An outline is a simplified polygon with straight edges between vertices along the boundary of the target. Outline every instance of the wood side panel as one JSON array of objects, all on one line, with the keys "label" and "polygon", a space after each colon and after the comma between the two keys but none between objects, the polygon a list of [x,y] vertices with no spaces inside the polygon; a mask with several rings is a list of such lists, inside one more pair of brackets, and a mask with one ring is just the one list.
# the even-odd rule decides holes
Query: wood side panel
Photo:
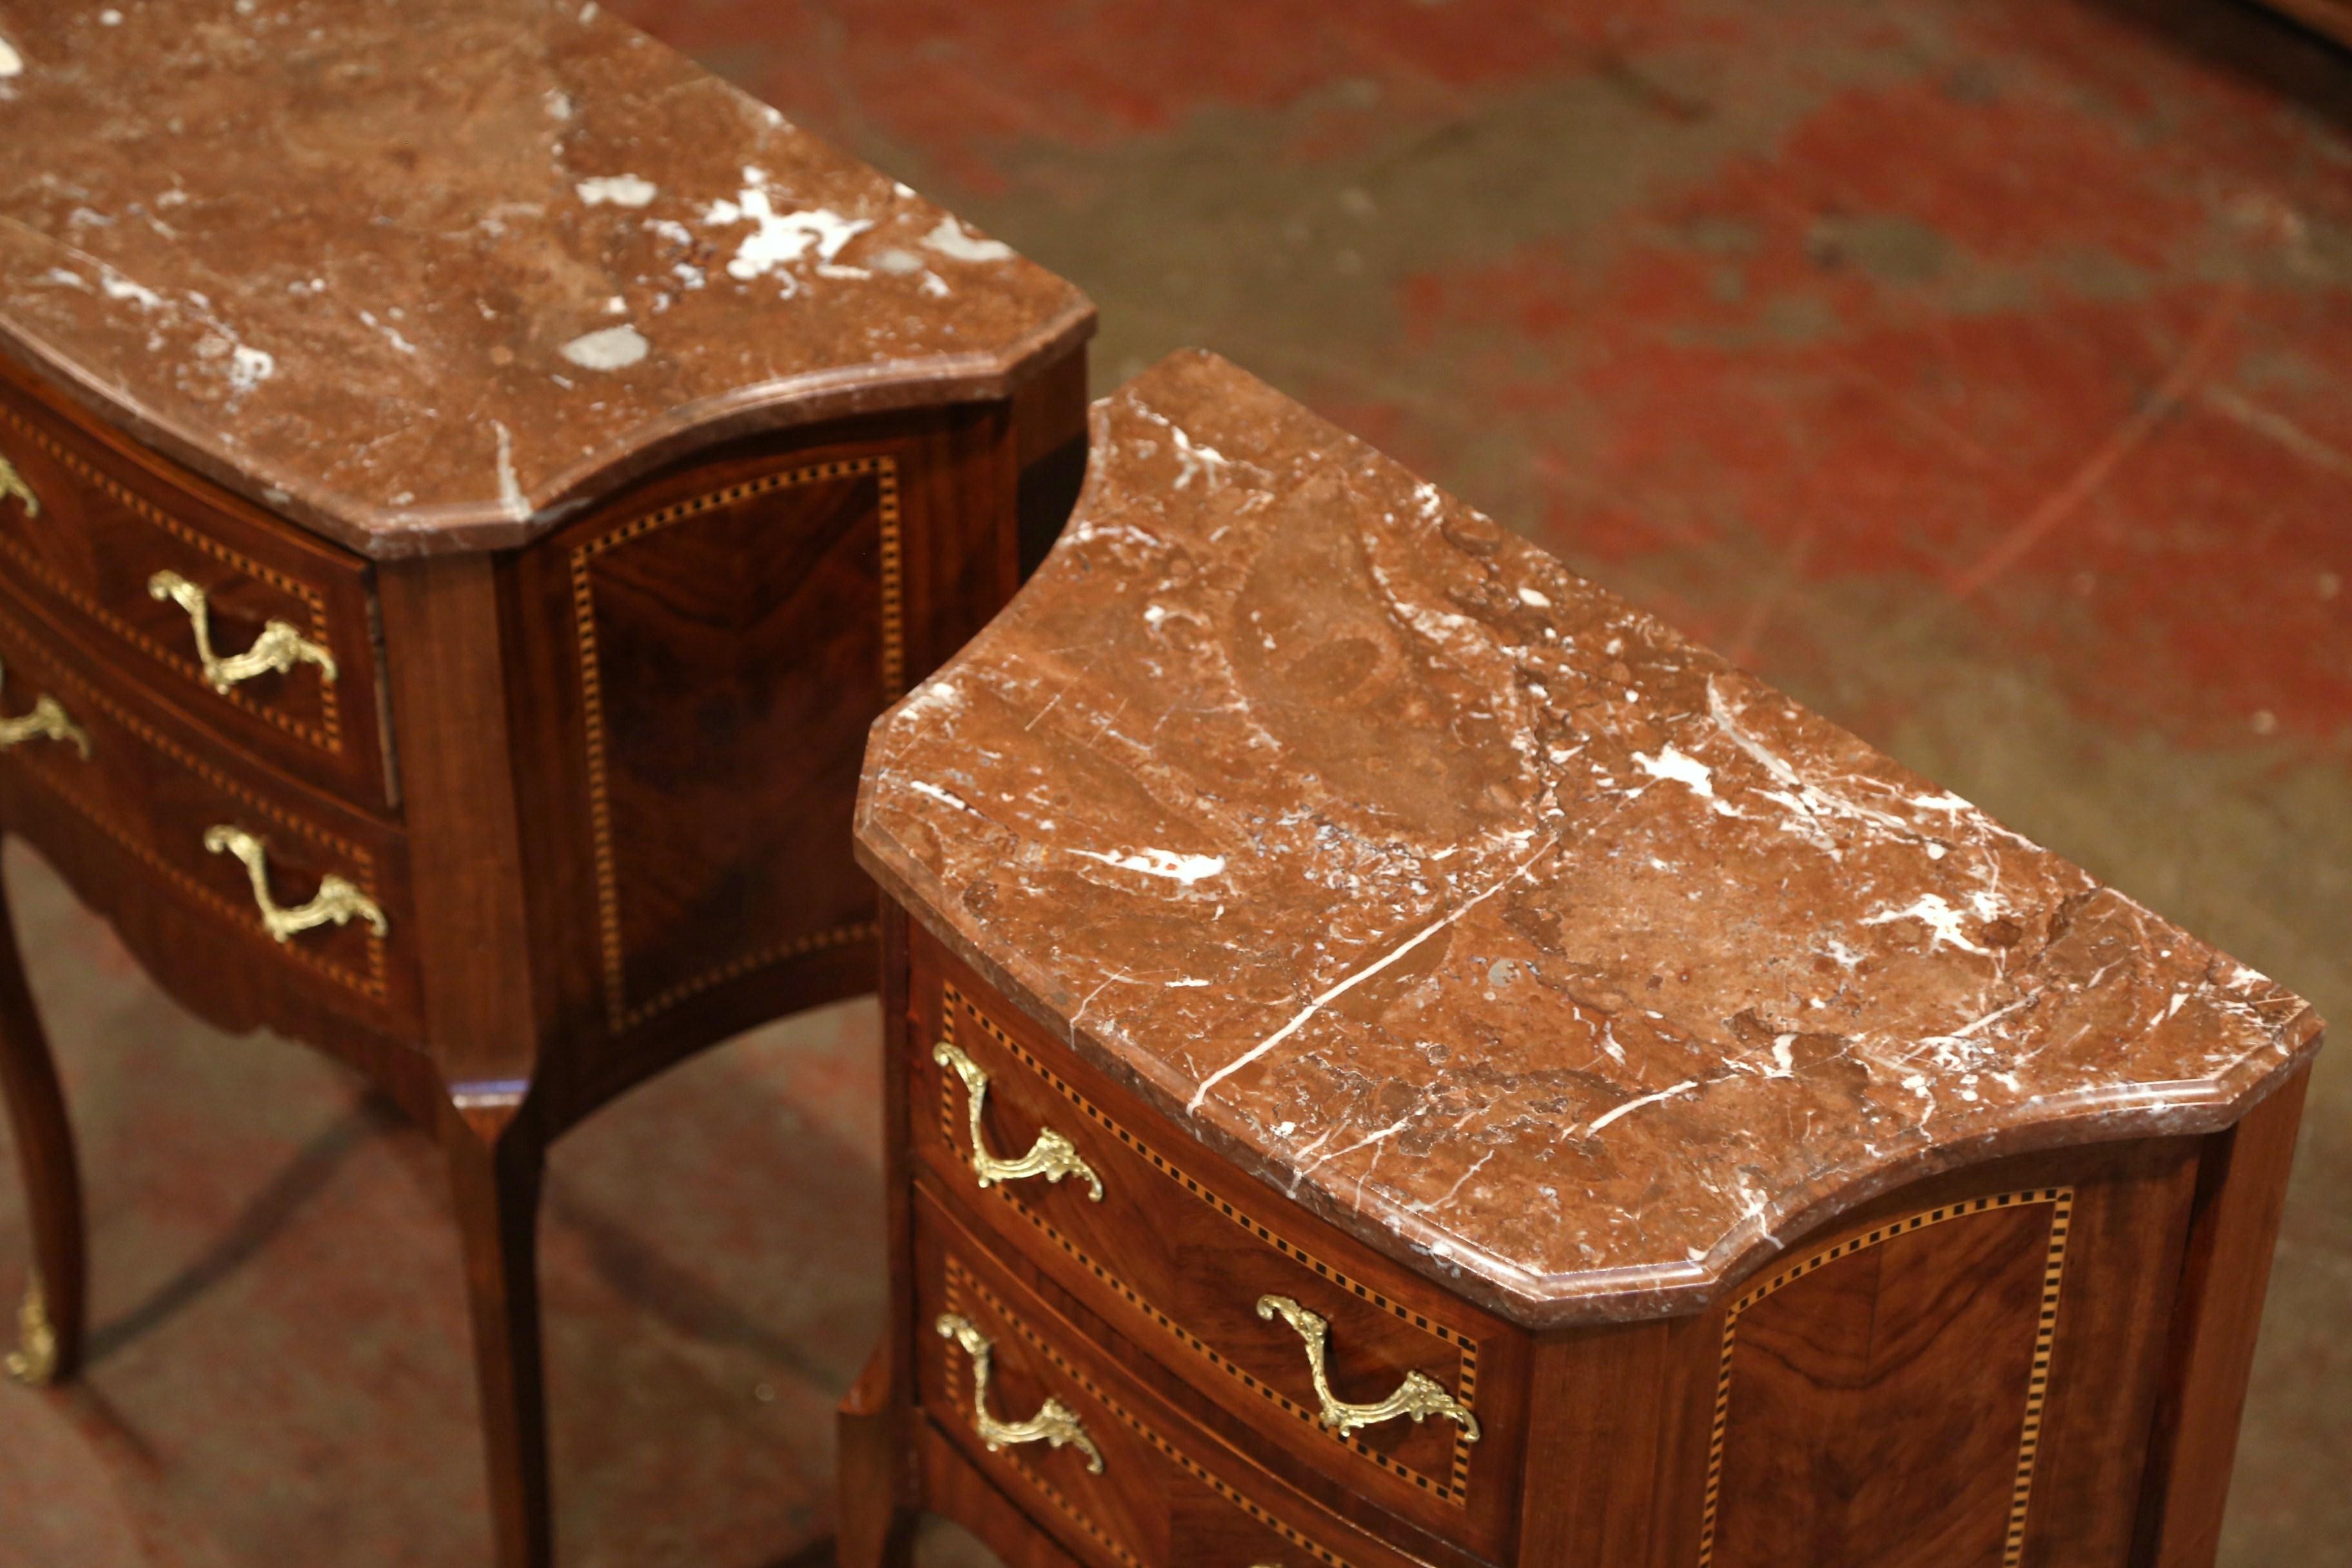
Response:
[{"label": "wood side panel", "polygon": [[1730,1361],[1727,1432],[1714,1563],[1719,1568],[1765,1568],[1795,1562],[1819,1568],[2000,1568],[2024,1430],[2053,1229],[2063,1230],[2065,1212],[2053,1203],[2024,1203],[1923,1228],[1837,1258],[1741,1312]]},{"label": "wood side panel", "polygon": [[2021,1557],[2024,1568],[2120,1568],[2129,1558],[2132,1500],[2141,1483],[2160,1377],[2161,1346],[2171,1314],[2196,1173],[2197,1140],[2173,1139],[2084,1149],[2050,1157],[2032,1173],[2067,1182],[2075,1193],[2062,1307]]},{"label": "wood side panel", "polygon": [[875,893],[850,854],[850,819],[866,728],[877,712],[980,626],[1013,590],[1013,434],[1002,404],[874,419],[740,442],[639,484],[516,557],[504,608],[517,677],[512,708],[528,805],[524,849],[536,914],[554,950],[550,982],[554,1026],[574,1043],[554,1113],[566,1124],[658,1068],[767,1017],[871,989],[875,983]]},{"label": "wood side panel", "polygon": [[[941,996],[939,1032],[990,1076],[982,1131],[994,1155],[1017,1157],[1047,1128],[1067,1138],[1104,1184],[1099,1202],[1084,1178],[977,1184],[970,1163],[969,1101],[961,1080],[940,1067],[927,1040],[909,1053],[911,1140],[919,1161],[946,1191],[960,1194],[1005,1247],[1030,1261],[1151,1357],[1153,1384],[1177,1401],[1208,1399],[1245,1431],[1270,1462],[1322,1475],[1435,1535],[1499,1558],[1509,1551],[1521,1453],[1527,1336],[1384,1260],[1219,1163],[1189,1136],[1084,1066],[918,931],[914,978],[919,996]],[[1255,1303],[1267,1294],[1286,1295],[1328,1321],[1329,1383],[1339,1399],[1373,1404],[1418,1371],[1475,1411],[1481,1431],[1475,1443],[1453,1419],[1391,1420],[1340,1436],[1322,1426],[1299,1333]]]},{"label": "wood side panel", "polygon": [[2175,1312],[2162,1353],[2163,1378],[2133,1561],[2143,1568],[2209,1568],[2216,1556],[2250,1373],[2309,1075],[2306,1068],[2227,1132],[2204,1141]]},{"label": "wood side panel", "polygon": [[1528,1563],[1607,1563],[1639,1568],[1652,1560],[1655,1496],[1672,1474],[1660,1451],[1668,1428],[1673,1323],[1652,1322],[1554,1332],[1538,1342],[1531,1358],[1525,1486],[1520,1501],[1518,1561]]},{"label": "wood side panel", "polygon": [[1664,1430],[1656,1449],[1657,1478],[1650,1514],[1652,1549],[1646,1562],[1654,1568],[1691,1568],[1699,1561],[1706,1521],[1704,1506],[1721,1363],[1723,1312],[1719,1310],[1668,1321]]},{"label": "wood side panel", "polygon": [[1027,383],[1015,395],[1012,407],[1018,437],[1019,576],[1024,581],[1045,559],[1074,508],[1084,481],[1088,447],[1087,425],[1087,363],[1082,345]]},{"label": "wood side panel", "polygon": [[845,855],[865,727],[902,677],[903,634],[882,607],[900,596],[900,464],[890,453],[789,463],[568,542],[582,688],[608,1028],[622,1035],[735,974],[827,947],[871,942],[872,889]]},{"label": "wood side panel", "polygon": [[[903,563],[905,648],[888,700],[895,701],[961,648],[992,619],[1019,586],[1017,434],[1007,404],[982,404],[950,411],[918,426],[922,445],[905,462],[902,501],[907,519]],[[857,754],[862,762],[865,738],[861,732]]]},{"label": "wood side panel", "polygon": [[[2052,1331],[2049,1374],[2028,1480],[2017,1561],[2025,1568],[2122,1568],[2129,1554],[2133,1512],[2156,1400],[2160,1343],[2170,1315],[2196,1167],[2195,1140],[2156,1140],[2048,1152],[1952,1171],[1889,1194],[1834,1226],[1790,1247],[1775,1267],[1735,1286],[1732,1297],[1707,1312],[1673,1324],[1675,1378],[1664,1403],[1672,1427],[1661,1446],[1661,1489],[1652,1563],[1659,1568],[1693,1568],[1706,1558],[1706,1460],[1727,1315],[1773,1275],[1884,1226],[1993,1194],[2064,1188],[2072,1193],[2060,1299]],[[1813,1427],[1834,1446],[1840,1430],[1836,1412],[1824,1405]],[[1717,1563],[1738,1550],[1727,1516],[1713,1549]],[[1909,1527],[1866,1537],[1856,1521],[1853,1546],[1907,1539]],[[1973,1340],[1956,1362],[1967,1363],[1983,1352]]]},{"label": "wood side panel", "polygon": [[392,707],[409,757],[408,817],[419,900],[434,912],[416,935],[426,974],[425,1035],[447,1083],[493,1094],[502,1083],[514,1099],[536,1072],[542,1026],[525,881],[496,570],[488,556],[419,559],[385,567],[382,583],[386,644],[392,651]]}]

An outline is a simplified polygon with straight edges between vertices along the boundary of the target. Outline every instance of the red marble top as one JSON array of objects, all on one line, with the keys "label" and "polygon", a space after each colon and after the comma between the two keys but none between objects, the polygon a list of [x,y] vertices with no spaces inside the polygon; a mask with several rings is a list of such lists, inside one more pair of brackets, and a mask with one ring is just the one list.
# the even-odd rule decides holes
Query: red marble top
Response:
[{"label": "red marble top", "polygon": [[995,395],[1092,328],[1092,309],[1073,288],[582,0],[0,0],[0,347],[61,379],[109,417],[260,502],[372,555],[513,545],[549,525],[554,509],[718,436],[866,410]]},{"label": "red marble top", "polygon": [[876,726],[857,827],[864,859],[898,900],[1025,1009],[1265,1179],[1433,1278],[1534,1324],[1687,1311],[1806,1229],[1894,1184],[1952,1165],[2047,1145],[2224,1127],[2316,1047],[2319,1021],[2302,1001],[1626,604],[1222,360],[1179,354],[1095,407],[1093,468],[1076,518],[1041,574],[987,632]]}]

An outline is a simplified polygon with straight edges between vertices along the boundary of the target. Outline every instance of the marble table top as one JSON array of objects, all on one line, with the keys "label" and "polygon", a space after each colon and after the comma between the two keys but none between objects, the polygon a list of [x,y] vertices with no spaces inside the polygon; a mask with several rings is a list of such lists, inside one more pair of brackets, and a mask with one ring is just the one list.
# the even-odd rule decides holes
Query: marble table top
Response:
[{"label": "marble table top", "polygon": [[118,424],[263,504],[375,556],[514,545],[634,473],[719,437],[859,412],[998,395],[1092,330],[1092,308],[1073,287],[582,0],[0,0],[0,349],[48,373]]},{"label": "marble table top", "polygon": [[2214,1131],[2232,1122],[2316,1049],[2319,1022],[2303,1001],[1616,597],[1227,363],[1181,353],[1095,406],[1093,467],[1076,517],[1041,573],[991,628],[876,726],[857,826],[865,863],[924,923],[1047,1027],[1279,1189],[1439,1281],[1536,1325],[1687,1311],[1821,1222],[1897,1184],[1971,1161],[2070,1142]]}]

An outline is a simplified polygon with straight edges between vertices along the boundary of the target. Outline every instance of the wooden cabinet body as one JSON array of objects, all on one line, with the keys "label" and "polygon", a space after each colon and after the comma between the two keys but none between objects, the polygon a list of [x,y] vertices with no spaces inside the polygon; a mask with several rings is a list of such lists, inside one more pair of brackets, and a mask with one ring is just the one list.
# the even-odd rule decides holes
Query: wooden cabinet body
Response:
[{"label": "wooden cabinet body", "polygon": [[[1472,515],[1218,361],[1172,360],[1097,407],[1090,484],[1058,551],[1004,616],[876,729],[860,813],[860,851],[896,901],[884,919],[896,1318],[843,1418],[844,1563],[899,1561],[912,1509],[949,1512],[1015,1563],[1255,1568],[1402,1563],[1630,1568],[2147,1568],[2209,1563],[2316,1024],[2297,1001],[1774,697],[1729,701],[1727,668],[1528,551],[1511,558]],[[1640,751],[1683,784],[1638,825],[1617,793],[1555,830],[1577,855],[1496,834],[1499,866],[1400,914],[1331,894],[1368,843],[1433,882],[1466,848],[1398,818],[1458,830],[1460,781],[1479,777],[1460,717],[1501,707],[1464,606],[1484,607],[1506,649],[1591,637],[1607,689],[1643,706]],[[1421,666],[1457,706],[1321,714],[1335,642],[1370,642],[1368,597],[1408,648],[1437,625],[1462,637]],[[1910,844],[1745,826],[1759,802],[1875,777],[1936,827]],[[1822,957],[1792,984],[1772,952],[1770,889],[1798,885],[1806,856],[1877,884],[1809,903],[1795,939]],[[1382,840],[1348,813],[1388,779],[1333,788],[1329,747],[1369,741],[1437,784],[1417,803],[1391,793]],[[1637,878],[1753,910],[1701,911],[1731,942],[1661,944]],[[2113,1002],[2141,1031],[1989,1105]],[[1220,497],[1151,462],[1171,439],[1242,476]],[[1561,767],[1612,738],[1591,711],[1547,734]],[[1667,847],[1722,834],[1707,882],[1673,876]],[[2012,901],[1996,908],[1930,880],[1946,874],[2002,873]],[[1247,662],[1305,629],[1297,690]],[[1295,572],[1350,537],[1379,574]],[[1954,905],[1975,912],[1948,935],[2011,960],[1945,959],[1936,924]],[[1778,709],[1795,737],[1768,745],[1740,720]],[[1565,698],[1578,653],[1535,675]],[[1670,682],[1696,680],[1704,740]],[[1313,485],[1325,464],[1350,474],[1349,491]],[[1896,933],[1887,906],[1937,916]],[[2127,964],[2143,996],[2103,993]]]},{"label": "wooden cabinet body", "polygon": [[[974,1471],[1022,1513],[1018,1531],[960,1511],[1010,1562],[1026,1561],[1033,1529],[1080,1563],[1115,1564],[1608,1563],[1631,1565],[2128,1564],[2210,1561],[2223,1478],[2196,1468],[2210,1435],[2183,1426],[2189,1407],[2240,1398],[2262,1272],[2218,1279],[2203,1265],[2225,1227],[2264,1258],[2303,1095],[2298,1076],[2228,1132],[2098,1144],[1989,1161],[1899,1187],[1807,1235],[1706,1310],[1687,1318],[1528,1331],[1433,1289],[1210,1155],[1179,1123],[1108,1082],[898,912],[891,915],[907,1002],[890,1021],[888,1047],[904,1070],[894,1135],[907,1148],[902,1319],[913,1469],[894,1483],[950,1510]],[[1475,1414],[1476,1443],[1452,1421],[1400,1419],[1342,1436],[1324,1426],[1299,1336],[1253,1310],[1266,1293],[1289,1294],[1331,1324],[1328,1381],[1342,1399],[1369,1404],[1420,1372]],[[940,1081],[933,1047],[975,1037],[987,1084],[983,1150],[1020,1152],[1058,1131],[1106,1185],[1100,1205],[1081,1179],[977,1182],[961,1083]],[[1009,1421],[1058,1398],[1104,1447],[1100,1474],[1075,1447],[991,1446],[975,1429],[970,1356],[936,1327],[943,1313],[970,1318],[996,1347],[989,1415]],[[853,1473],[849,1501],[888,1485]],[[887,1362],[877,1362],[862,1397],[878,1398]]]},{"label": "wooden cabinet body", "polygon": [[[310,0],[248,25],[292,31],[253,58],[236,24],[148,12],[235,66],[155,76],[151,58],[45,8],[0,0],[0,31],[22,57],[0,179],[0,826],[49,859],[170,994],[215,1024],[300,1038],[368,1073],[446,1146],[471,1290],[499,1561],[514,1568],[552,1561],[534,1262],[537,1194],[548,1142],[618,1092],[732,1032],[874,984],[877,906],[849,849],[859,756],[871,719],[987,621],[1066,515],[1082,461],[1089,306],[1072,289],[589,6],[367,6]],[[0,1071],[31,1196],[34,1244],[14,1373],[37,1384],[71,1376],[84,1342],[82,1209],[65,1104],[13,948],[0,937]],[[766,227],[822,213],[838,230],[825,247],[733,266]],[[59,208],[38,170],[70,154],[84,170],[78,207]],[[370,69],[331,105],[310,84],[350,57]],[[478,155],[440,162],[436,150],[478,133]],[[236,115],[204,98],[233,79]],[[148,186],[172,180],[165,224]]]}]

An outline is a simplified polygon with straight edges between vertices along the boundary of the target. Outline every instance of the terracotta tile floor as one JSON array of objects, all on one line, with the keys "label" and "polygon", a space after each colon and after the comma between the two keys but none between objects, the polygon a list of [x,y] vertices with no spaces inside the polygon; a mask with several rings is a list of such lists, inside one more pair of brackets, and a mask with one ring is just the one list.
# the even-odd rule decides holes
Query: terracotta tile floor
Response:
[{"label": "terracotta tile floor", "polygon": [[[2352,58],[2225,0],[1137,0],[620,1],[618,10],[1083,284],[1104,309],[1098,385],[1184,342],[1225,352],[2032,834],[2352,1021]],[[51,1396],[0,1389],[0,1565],[464,1563],[484,1552],[457,1268],[436,1161],[338,1072],[276,1041],[222,1039],[174,1013],[34,861],[5,861],[68,1075],[92,1188],[99,1346],[88,1385]],[[548,1207],[545,1275],[566,1563],[758,1568],[824,1562],[830,1405],[864,1354],[880,1300],[872,1019],[855,1005],[792,1021],[700,1059],[600,1115],[558,1151]],[[2352,1563],[2352,1068],[2319,1067],[2256,1373],[2222,1561],[2235,1568]],[[26,1244],[13,1183],[0,1182],[0,1293],[12,1298]],[[935,1562],[985,1560],[942,1536]]]}]

